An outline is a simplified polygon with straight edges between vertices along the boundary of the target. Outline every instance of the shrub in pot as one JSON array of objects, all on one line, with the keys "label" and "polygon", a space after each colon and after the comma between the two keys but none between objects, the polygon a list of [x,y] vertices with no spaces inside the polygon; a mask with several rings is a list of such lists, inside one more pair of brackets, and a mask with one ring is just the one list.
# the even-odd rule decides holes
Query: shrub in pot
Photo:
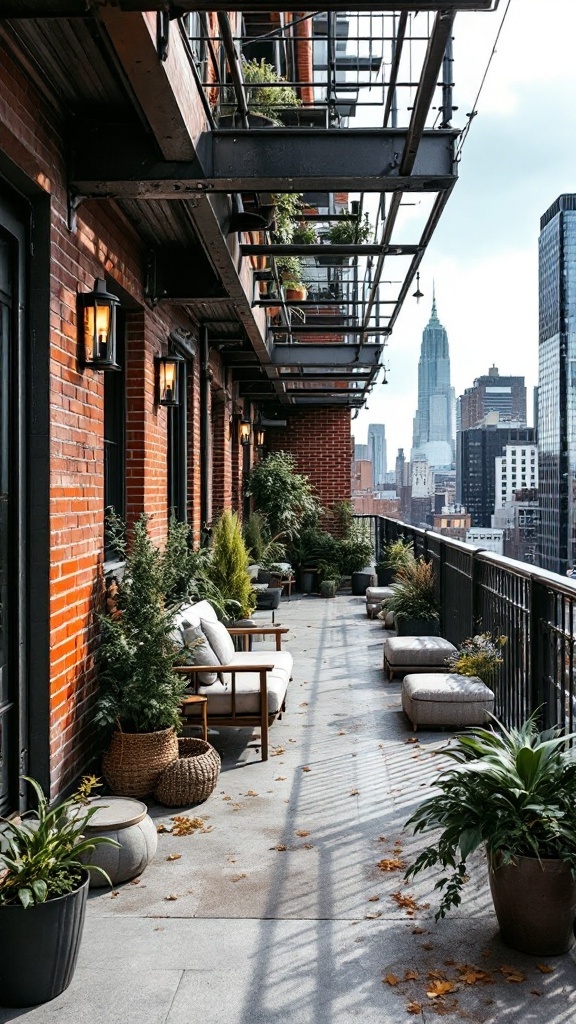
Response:
[{"label": "shrub in pot", "polygon": [[398,635],[410,636],[427,635],[437,635],[439,627],[439,607],[435,591],[435,581],[432,563],[421,557],[409,561],[397,571],[393,595],[383,602],[383,608],[394,613]]},{"label": "shrub in pot", "polygon": [[41,788],[35,780],[25,777],[36,793],[37,809],[24,814],[20,822],[2,820],[2,850],[0,857],[0,1005],[14,1007],[28,1006],[49,1001],[66,989],[72,980],[83,930],[89,879],[88,869],[101,870],[82,861],[98,844],[119,845],[108,837],[84,837],[85,827],[96,810],[81,805],[76,795],[51,810]]},{"label": "shrub in pot", "polygon": [[379,586],[388,586],[394,581],[396,574],[400,568],[414,560],[413,546],[411,542],[400,538],[388,544],[384,549],[379,560],[376,564],[376,570]]},{"label": "shrub in pot", "polygon": [[444,753],[456,763],[433,780],[436,794],[425,801],[406,824],[416,833],[441,832],[432,845],[428,845],[406,872],[408,879],[425,869],[440,868],[443,874],[435,886],[443,893],[436,919],[443,917],[450,908],[459,905],[468,874],[468,857],[481,846],[486,850],[492,894],[503,942],[523,952],[543,956],[565,953],[573,943],[573,925],[576,914],[576,751],[567,744],[576,734],[563,736],[558,728],[539,732],[534,715],[518,729],[507,729],[495,719],[492,729],[476,729],[458,738],[457,743]]},{"label": "shrub in pot", "polygon": [[499,668],[503,661],[501,651],[507,641],[507,637],[500,635],[495,637],[489,632],[484,632],[464,640],[458,649],[446,659],[446,664],[450,671],[461,675],[479,677],[488,687],[492,684]]},{"label": "shrub in pot", "polygon": [[99,693],[96,710],[96,723],[112,733],[111,743],[103,759],[103,775],[112,792],[128,796],[142,797],[153,791],[161,772],[178,754],[177,730],[180,726],[179,709],[187,678],[172,671],[176,650],[171,634],[176,608],[167,608],[165,601],[165,578],[162,554],[153,544],[148,534],[146,516],[141,516],[134,526],[131,549],[127,557],[124,575],[110,602],[109,614],[100,617],[101,641],[97,656],[99,675]]}]

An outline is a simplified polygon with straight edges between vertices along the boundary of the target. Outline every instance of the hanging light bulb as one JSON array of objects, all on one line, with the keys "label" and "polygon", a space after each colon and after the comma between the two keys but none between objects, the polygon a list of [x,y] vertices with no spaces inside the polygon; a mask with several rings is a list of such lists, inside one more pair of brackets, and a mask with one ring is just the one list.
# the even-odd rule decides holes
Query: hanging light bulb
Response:
[{"label": "hanging light bulb", "polygon": [[413,294],[413,296],[416,300],[418,304],[421,298],[422,298],[424,293],[420,289],[420,275],[417,271],[416,278],[416,283],[417,285],[416,290]]}]

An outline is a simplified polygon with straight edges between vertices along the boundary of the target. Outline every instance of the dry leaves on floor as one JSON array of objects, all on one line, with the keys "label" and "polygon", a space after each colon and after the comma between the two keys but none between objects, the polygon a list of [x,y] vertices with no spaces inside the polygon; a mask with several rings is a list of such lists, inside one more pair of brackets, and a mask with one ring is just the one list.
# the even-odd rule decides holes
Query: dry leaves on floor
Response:
[{"label": "dry leaves on floor", "polygon": [[370,902],[377,902],[380,900],[380,896],[376,895],[369,897],[368,900]]},{"label": "dry leaves on floor", "polygon": [[395,975],[391,973],[385,975],[382,981],[390,986],[394,986],[398,985],[400,979]]},{"label": "dry leaves on floor", "polygon": [[309,835],[310,833],[309,831],[302,829],[300,829],[295,832],[295,836],[301,837],[305,837]]},{"label": "dry leaves on floor", "polygon": [[457,986],[453,982],[446,980],[434,980],[427,988],[426,994],[429,999],[435,999],[457,990]]},{"label": "dry leaves on floor", "polygon": [[285,753],[285,748],[281,747],[278,747],[271,751],[271,755],[269,756],[279,756]]},{"label": "dry leaves on floor", "polygon": [[408,1003],[406,1009],[409,1014],[417,1015],[422,1014],[422,1007],[420,1003],[416,1001],[412,1001]]},{"label": "dry leaves on floor", "polygon": [[381,911],[375,911],[377,912],[369,913],[365,914],[364,917],[365,920],[370,920],[377,919],[383,916]]},{"label": "dry leaves on floor", "polygon": [[192,835],[194,832],[207,833],[213,830],[211,825],[206,825],[204,819],[197,817],[192,818],[185,815],[175,815],[170,819],[174,823],[171,831],[172,835],[179,836]]},{"label": "dry leaves on floor", "polygon": [[399,908],[406,910],[407,916],[413,916],[416,911],[429,908],[429,904],[423,904],[419,905],[413,897],[408,894],[399,892],[391,893],[391,897]]},{"label": "dry leaves on floor", "polygon": [[311,768],[307,766],[303,766],[305,767],[302,767],[302,771],[305,772],[310,772],[311,770]]},{"label": "dry leaves on floor", "polygon": [[359,790],[356,788],[354,788],[350,791],[350,795],[353,796],[359,795]]},{"label": "dry leaves on floor", "polygon": [[406,866],[404,862],[396,857],[391,858],[384,858],[378,862],[376,866],[383,872],[391,872],[400,870],[404,870]]},{"label": "dry leaves on floor", "polygon": [[241,873],[231,877],[231,881],[235,883],[236,882],[240,881],[240,880],[248,877],[246,873]]},{"label": "dry leaves on floor", "polygon": [[522,973],[519,969],[505,965],[504,965],[497,969],[504,975],[507,982],[512,983],[520,983],[526,981],[526,975]]},{"label": "dry leaves on floor", "polygon": [[537,964],[535,968],[544,974],[553,973],[554,969],[551,965],[543,964]]},{"label": "dry leaves on floor", "polygon": [[174,894],[170,894],[164,897],[165,902],[166,901],[175,901],[178,899],[178,895]]},{"label": "dry leaves on floor", "polygon": [[175,861],[181,859],[182,854],[178,853],[172,853],[166,857],[166,861],[171,862],[171,861]]},{"label": "dry leaves on floor", "polygon": [[259,795],[256,791],[250,790],[248,790],[244,795],[248,797],[256,797]]},{"label": "dry leaves on floor", "polygon": [[270,848],[268,849],[283,852],[287,851],[288,847],[285,845],[281,844],[277,844],[277,845]]}]

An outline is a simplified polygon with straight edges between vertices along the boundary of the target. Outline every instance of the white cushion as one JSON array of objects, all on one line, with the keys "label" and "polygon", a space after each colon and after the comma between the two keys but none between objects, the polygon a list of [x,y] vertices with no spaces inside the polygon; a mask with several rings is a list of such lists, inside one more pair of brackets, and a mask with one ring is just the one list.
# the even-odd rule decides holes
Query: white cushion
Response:
[{"label": "white cushion", "polygon": [[442,666],[446,664],[447,657],[456,651],[455,646],[442,637],[427,636],[415,637],[389,637],[384,643],[384,657],[390,666]]},{"label": "white cushion", "polygon": [[412,700],[437,702],[460,703],[483,701],[492,703],[494,699],[494,692],[478,677],[474,676],[470,677],[455,673],[446,673],[432,674],[424,673],[405,675],[402,686],[403,694],[407,696]]},{"label": "white cushion", "polygon": [[205,635],[220,664],[229,664],[234,656],[235,652],[234,644],[232,638],[224,625],[216,620],[215,622],[201,616],[200,622],[202,631]]},{"label": "white cushion", "polygon": [[[246,672],[236,674],[236,712],[240,714],[258,714],[260,710],[260,678],[258,673]],[[208,713],[212,715],[230,715],[232,711],[232,692],[231,683],[223,683],[219,681],[211,687],[200,686],[198,693],[208,696]],[[267,675],[268,709],[270,714],[279,714],[285,698],[288,684],[288,678],[285,672],[272,670]]]},{"label": "white cushion", "polygon": [[258,577],[258,574],[260,570],[260,566],[256,564],[248,566],[247,571],[251,581],[256,581]]},{"label": "white cushion", "polygon": [[229,664],[236,665],[259,665],[274,664],[274,672],[283,672],[288,680],[292,677],[293,659],[292,654],[287,651],[270,651],[262,650],[257,652],[244,651],[235,653]]},{"label": "white cushion", "polygon": [[[185,627],[182,632],[184,646],[189,646],[193,641],[201,640],[202,642],[189,648],[187,652],[187,663],[194,665],[211,665],[218,666],[220,662],[201,629],[199,619],[198,624]],[[213,685],[219,679],[217,671],[208,673],[198,673],[196,677],[198,683],[207,686]],[[194,682],[190,683],[190,689],[194,688]]]},{"label": "white cushion", "polygon": [[208,601],[204,600],[182,609],[182,614],[189,613],[188,617],[191,615],[198,617],[200,619],[215,623],[218,622],[218,616],[211,604]]}]

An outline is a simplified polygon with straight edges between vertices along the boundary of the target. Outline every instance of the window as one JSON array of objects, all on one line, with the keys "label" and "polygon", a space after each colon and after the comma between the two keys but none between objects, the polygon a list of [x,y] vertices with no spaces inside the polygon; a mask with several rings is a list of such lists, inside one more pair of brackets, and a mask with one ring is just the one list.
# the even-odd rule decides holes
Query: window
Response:
[{"label": "window", "polygon": [[[117,311],[117,361],[122,369],[104,373],[104,504],[105,510],[112,508],[120,518],[125,519],[125,421],[126,411],[125,388],[125,316],[120,308]],[[117,556],[116,550],[105,543],[105,561],[114,560]]]},{"label": "window", "polygon": [[185,522],[187,518],[187,366],[184,362],[181,366],[178,380],[179,398],[179,405],[168,408],[168,493],[167,498],[169,515],[174,514],[177,520]]}]

